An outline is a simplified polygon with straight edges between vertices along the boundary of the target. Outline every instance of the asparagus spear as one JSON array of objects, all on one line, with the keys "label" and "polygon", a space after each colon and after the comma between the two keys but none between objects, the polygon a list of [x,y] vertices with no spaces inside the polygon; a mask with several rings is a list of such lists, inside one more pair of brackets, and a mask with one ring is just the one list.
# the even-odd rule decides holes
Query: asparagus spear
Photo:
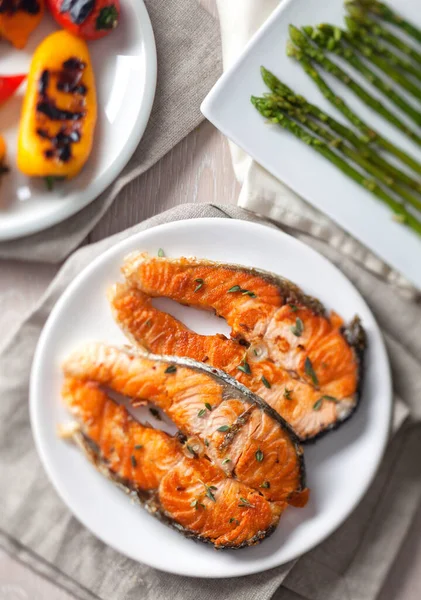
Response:
[{"label": "asparagus spear", "polygon": [[384,149],[398,158],[405,164],[406,164],[417,173],[421,175],[421,164],[417,162],[414,158],[372,129],[362,120],[358,116],[345,102],[344,100],[335,94],[304,54],[297,47],[289,46],[289,55],[296,58],[309,76],[311,77],[327,100],[328,100],[357,128],[365,135],[374,141]]},{"label": "asparagus spear", "polygon": [[421,69],[417,66],[401,57],[401,55],[390,50],[388,46],[383,43],[377,38],[370,35],[370,30],[365,27],[354,19],[348,15],[345,19],[349,34],[354,43],[372,50],[378,55],[384,58],[390,64],[409,73],[414,77],[421,81]]},{"label": "asparagus spear", "polygon": [[[321,33],[320,30],[306,27],[304,32],[321,48],[329,50],[347,62],[355,69],[362,74],[365,79],[367,80],[387,97],[418,125],[421,125],[421,113],[410,104],[391,87],[385,80],[380,77],[365,64],[351,48],[342,46],[334,37],[328,38]],[[339,33],[336,37],[338,38],[341,32],[337,27],[334,33]]]},{"label": "asparagus spear", "polygon": [[350,46],[355,50],[359,52],[369,61],[393,80],[419,100],[421,100],[421,88],[416,85],[407,77],[395,68],[397,65],[389,62],[382,57],[377,55],[371,46],[364,44],[362,39],[352,35],[346,31],[327,24],[322,24],[312,31],[311,37],[322,44],[330,50],[337,53]]},{"label": "asparagus spear", "polygon": [[373,0],[357,0],[357,2],[363,6],[367,11],[389,23],[390,23],[400,28],[413,38],[419,42],[421,42],[421,30],[392,10],[390,7],[383,3]]},{"label": "asparagus spear", "polygon": [[380,154],[369,146],[371,140],[377,141],[375,137],[367,135],[361,138],[356,135],[353,131],[320,109],[315,105],[308,102],[301,96],[296,95],[290,88],[283,83],[273,74],[262,66],[261,71],[263,80],[272,92],[276,95],[299,107],[304,112],[315,118],[320,122],[329,126],[331,130],[337,133],[349,142],[359,151],[361,155],[380,167],[388,174],[397,181],[404,184],[417,192],[421,192],[421,183],[416,181],[405,173],[382,158]]},{"label": "asparagus spear", "polygon": [[272,122],[279,125],[290,132],[296,137],[311,147],[341,170],[346,175],[375,196],[392,209],[398,220],[406,224],[421,236],[421,222],[403,206],[390,196],[380,187],[376,181],[365,177],[334,152],[328,145],[308,133],[296,123],[280,111],[276,113],[266,107],[265,102],[258,98],[252,96],[251,101],[256,108],[261,114]]},{"label": "asparagus spear", "polygon": [[299,122],[321,138],[328,142],[329,146],[337,150],[350,159],[368,173],[378,179],[387,186],[405,201],[414,206],[417,210],[421,211],[421,200],[415,197],[399,184],[389,175],[384,170],[373,164],[357,151],[352,149],[345,143],[343,139],[336,137],[326,129],[311,119],[299,108],[295,107],[288,101],[278,96],[269,96],[262,100],[268,110],[272,110],[275,116],[278,110],[288,113],[286,114]]},{"label": "asparagus spear", "polygon": [[380,37],[400,50],[400,51],[409,56],[418,63],[421,64],[421,54],[397,36],[393,34],[387,29],[383,27],[375,21],[369,18],[360,5],[356,2],[348,2],[346,5],[346,9],[352,18],[359,23],[370,30],[373,35]]},{"label": "asparagus spear", "polygon": [[386,120],[392,124],[411,139],[421,146],[421,137],[417,135],[414,131],[390,111],[378,100],[370,94],[335,63],[328,59],[323,52],[311,44],[305,34],[294,26],[290,24],[289,28],[291,39],[300,49],[304,53],[343,83],[350,89],[368,105]]}]

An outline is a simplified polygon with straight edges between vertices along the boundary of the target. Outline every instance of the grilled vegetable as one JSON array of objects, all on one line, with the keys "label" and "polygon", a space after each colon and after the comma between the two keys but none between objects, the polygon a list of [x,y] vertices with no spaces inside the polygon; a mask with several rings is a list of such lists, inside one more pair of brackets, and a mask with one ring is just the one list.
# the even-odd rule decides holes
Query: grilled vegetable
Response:
[{"label": "grilled vegetable", "polygon": [[0,0],[0,36],[12,43],[16,48],[20,49],[24,48],[32,31],[38,26],[44,13],[44,0]]},{"label": "grilled vegetable", "polygon": [[26,77],[26,75],[11,75],[9,76],[0,76],[0,104],[1,104],[10,98],[15,92],[19,87]]},{"label": "grilled vegetable", "polygon": [[379,2],[376,0],[358,0],[357,3],[361,5],[363,9],[401,29],[407,34],[415,39],[416,41],[421,43],[421,30],[412,23],[406,20],[399,14],[386,4]]},{"label": "grilled vegetable", "polygon": [[218,548],[240,548],[258,543],[273,532],[286,505],[284,502],[270,502],[264,495],[227,475],[205,457],[187,457],[185,448],[178,438],[142,425],[134,420],[123,406],[117,404],[94,383],[69,378],[65,382],[62,395],[65,403],[77,421],[77,425],[66,429],[101,473],[116,483],[147,509],[151,514],[189,537],[214,544]]},{"label": "grilled vegetable", "polygon": [[[381,140],[378,140],[378,135],[373,130],[363,129],[364,135],[358,136],[348,127],[339,122],[323,111],[317,106],[306,101],[303,97],[298,95],[291,89],[282,82],[272,73],[263,67],[261,67],[261,71],[262,77],[267,86],[273,91],[276,96],[292,104],[304,113],[322,124],[328,125],[330,129],[353,146],[359,152],[361,156],[368,160],[382,169],[385,175],[400,184],[404,184],[417,192],[421,192],[421,183],[393,165],[382,157],[376,148],[376,145],[381,146]],[[304,66],[310,70],[314,75],[315,80],[319,82],[319,76],[309,63]],[[324,82],[320,84],[327,94],[329,94],[329,89],[325,89]],[[339,98],[337,104],[342,102]],[[332,98],[333,93],[328,97]]]},{"label": "grilled vegetable", "polygon": [[[400,195],[400,199],[409,203],[419,210],[421,209],[421,203],[419,199],[406,191],[403,187],[397,185],[380,169],[351,149],[339,139],[335,139],[328,130],[319,126],[294,109],[290,110],[289,103],[272,99],[251,97],[251,101],[258,111],[271,122],[289,131],[332,163],[345,174],[392,209],[394,218],[406,225],[419,235],[421,235],[421,221],[400,202],[398,202],[381,188],[380,182],[388,186],[392,190]],[[377,177],[368,179],[366,175],[358,171],[345,160],[348,156],[353,162],[362,167],[371,176]],[[303,123],[309,130],[330,142],[329,145],[323,142],[317,137],[312,136],[297,123]],[[336,148],[334,152],[331,148]]]},{"label": "grilled vegetable", "polygon": [[[364,346],[364,333],[357,318],[349,328],[344,328],[341,319],[336,315],[328,316],[319,302],[305,295],[292,283],[269,273],[245,267],[215,263],[206,260],[154,258],[137,252],[126,259],[122,270],[129,284],[116,286],[109,294],[115,319],[133,342],[154,352],[187,356],[213,365],[226,371],[268,402],[292,427],[301,440],[311,439],[336,426],[350,416],[358,403],[361,377],[361,363]],[[228,340],[223,336],[201,336],[189,330],[179,321],[155,308],[150,297],[166,296],[178,302],[206,310],[214,310],[218,316],[225,318],[232,331],[232,339]],[[313,409],[322,396],[331,400],[322,401],[321,411]],[[197,281],[203,282],[199,291]]]},{"label": "grilled vegetable", "polygon": [[300,54],[304,54],[310,59],[318,64],[329,73],[344,84],[358,97],[386,120],[420,146],[421,146],[421,136],[415,132],[403,121],[392,112],[383,103],[370,93],[355,80],[349,76],[349,74],[332,61],[320,50],[311,43],[304,33],[290,24],[289,31],[292,42],[287,46],[287,54],[299,60]]},{"label": "grilled vegetable", "polygon": [[[295,502],[304,490],[304,472],[302,451],[289,427],[280,416],[262,400],[226,374],[192,361],[175,357],[146,356],[102,344],[89,344],[69,357],[63,367],[65,376],[96,382],[130,398],[134,406],[141,404],[148,400],[164,411],[187,438],[186,447],[191,456],[207,457],[222,473],[257,491],[271,502],[280,502],[283,506],[291,501]],[[270,488],[260,487],[266,481],[270,482]]]},{"label": "grilled vegetable", "polygon": [[120,13],[120,5],[119,0],[47,0],[47,4],[56,21],[64,28],[75,35],[87,40],[93,40],[101,38],[109,34],[118,24]]},{"label": "grilled vegetable", "polygon": [[23,108],[19,134],[17,162],[19,169],[28,176],[36,176],[66,178],[74,177],[81,169],[88,159],[92,146],[97,113],[94,76],[87,46],[85,42],[64,31],[59,31],[47,37],[39,46],[33,56]]},{"label": "grilled vegetable", "polygon": [[343,99],[341,96],[338,96],[322,77],[317,69],[311,61],[297,48],[290,46],[288,47],[289,55],[294,57],[314,82],[326,99],[345,116],[348,120],[370,140],[375,143],[387,152],[395,156],[402,162],[410,167],[417,175],[421,174],[421,165],[416,159],[401,148],[391,142],[377,131],[373,129],[365,122],[354,111]]},{"label": "grilled vegetable", "polygon": [[[401,94],[391,86],[388,80],[378,76],[374,70],[368,67],[366,63],[360,59],[357,53],[352,48],[337,43],[335,38],[324,35],[321,30],[310,27],[304,27],[305,31],[319,47],[334,53],[348,63],[355,69],[370,83],[406,114],[412,120],[418,125],[421,125],[421,112],[415,108],[403,98]],[[341,29],[334,29],[339,32],[336,37],[342,36]],[[421,95],[419,88],[416,88],[418,99]],[[345,37],[346,32],[343,32],[343,37]],[[393,69],[389,70],[394,73]]]}]

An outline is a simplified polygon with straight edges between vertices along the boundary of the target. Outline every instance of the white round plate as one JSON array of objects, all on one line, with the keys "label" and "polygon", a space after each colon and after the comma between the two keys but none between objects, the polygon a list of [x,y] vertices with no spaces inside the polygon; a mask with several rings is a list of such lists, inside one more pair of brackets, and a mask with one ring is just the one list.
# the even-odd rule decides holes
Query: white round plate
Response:
[{"label": "white round plate", "polygon": [[[321,542],[345,520],[363,496],[374,476],[382,456],[388,436],[392,405],[391,380],[387,356],[379,329],[371,312],[353,285],[327,260],[299,241],[275,229],[242,221],[217,219],[195,219],[163,225],[135,235],[110,249],[91,263],[69,286],[53,310],[41,335],[33,364],[30,391],[30,408],[33,433],[42,462],[57,491],[76,517],[99,538],[125,555],[159,569],[182,575],[217,578],[239,576],[262,571],[292,560]],[[106,298],[106,289],[120,278],[120,266],[124,256],[135,250],[147,251],[155,255],[161,246],[169,257],[194,256],[262,268],[289,278],[348,320],[358,313],[369,336],[363,396],[360,407],[349,422],[305,449],[308,484],[311,490],[310,501],[304,509],[288,507],[273,535],[258,546],[236,551],[215,552],[212,547],[189,540],[159,522],[129,500],[117,487],[100,475],[76,448],[56,437],[56,425],[70,419],[60,401],[61,372],[60,363],[73,350],[88,340],[100,340],[118,344],[127,342],[112,318]],[[225,322],[209,314],[160,299],[158,303],[200,333],[227,332]]]},{"label": "white round plate", "polygon": [[[143,0],[121,0],[121,19],[117,29],[103,39],[88,43],[96,79],[98,110],[98,117],[92,153],[82,172],[74,179],[56,184],[52,193],[47,190],[43,179],[29,178],[20,173],[16,166],[17,137],[24,85],[16,95],[0,107],[0,130],[8,146],[8,163],[11,168],[10,173],[2,179],[0,191],[0,241],[13,239],[43,230],[69,217],[79,211],[106,189],[123,169],[135,150],[147,125],[155,93],[157,68],[156,51],[152,26]],[[50,33],[59,28],[51,16],[46,14],[24,50],[18,51],[0,40],[0,71],[1,75],[28,72],[32,54],[39,43]]]}]

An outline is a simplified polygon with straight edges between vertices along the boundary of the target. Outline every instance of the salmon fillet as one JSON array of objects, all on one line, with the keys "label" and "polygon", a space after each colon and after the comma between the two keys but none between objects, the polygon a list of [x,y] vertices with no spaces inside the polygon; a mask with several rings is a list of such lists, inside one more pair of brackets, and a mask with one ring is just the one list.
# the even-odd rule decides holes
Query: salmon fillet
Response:
[{"label": "salmon fillet", "polygon": [[[365,346],[365,334],[357,317],[347,328],[338,315],[333,313],[329,316],[318,301],[306,295],[296,286],[289,281],[265,272],[235,265],[226,265],[203,260],[157,258],[135,252],[125,260],[122,269],[128,285],[118,285],[110,292],[110,300],[116,321],[135,344],[154,352],[191,357],[223,369],[266,400],[290,425],[302,441],[311,440],[346,420],[353,412],[359,401],[362,374],[362,363]],[[232,330],[230,341],[223,336],[201,336],[191,331],[174,318],[154,308],[149,300],[153,297],[167,297],[179,303],[214,312],[225,319]]]},{"label": "salmon fillet", "polygon": [[73,439],[102,473],[121,487],[153,515],[189,537],[214,544],[216,548],[239,548],[257,543],[269,535],[275,528],[287,503],[269,501],[261,494],[236,479],[228,478],[224,472],[204,457],[189,458],[178,438],[139,423],[132,418],[124,406],[116,404],[96,383],[73,378],[66,378],[62,392],[63,400],[78,424],[72,428]]},{"label": "salmon fillet", "polygon": [[130,398],[134,406],[149,400],[165,412],[187,439],[186,446],[193,457],[205,456],[228,477],[234,478],[257,491],[271,502],[288,502],[305,490],[302,450],[294,434],[280,416],[258,397],[224,373],[185,359],[171,357],[143,356],[125,349],[118,348],[99,343],[92,343],[71,355],[63,364],[65,376],[96,382]]}]

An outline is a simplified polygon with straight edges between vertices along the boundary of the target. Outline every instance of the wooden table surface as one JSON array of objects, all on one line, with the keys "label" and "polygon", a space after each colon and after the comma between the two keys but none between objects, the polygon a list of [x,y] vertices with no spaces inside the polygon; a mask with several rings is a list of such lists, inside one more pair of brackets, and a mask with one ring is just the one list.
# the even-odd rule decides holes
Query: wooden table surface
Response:
[{"label": "wooden table surface", "polygon": [[[99,240],[167,209],[186,202],[235,204],[239,193],[239,186],[234,177],[227,142],[208,122],[204,122],[150,170],[125,188],[116,202],[89,236],[87,243]],[[34,305],[58,270],[58,266],[18,263],[11,261],[0,261],[0,328],[2,340],[7,339],[19,325],[24,316]],[[421,510],[418,520],[404,544],[399,556],[380,595],[378,600],[421,600]],[[71,600],[71,596],[9,556],[0,549],[0,600]],[[208,10],[216,15],[215,0],[201,0]],[[282,592],[274,596],[281,600]]]}]

